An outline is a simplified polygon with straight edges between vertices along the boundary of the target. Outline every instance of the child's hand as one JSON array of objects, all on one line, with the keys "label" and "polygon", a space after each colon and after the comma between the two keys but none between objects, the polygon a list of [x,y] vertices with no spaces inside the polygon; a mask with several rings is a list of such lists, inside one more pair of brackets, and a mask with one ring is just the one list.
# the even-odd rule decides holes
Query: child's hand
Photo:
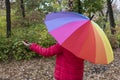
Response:
[{"label": "child's hand", "polygon": [[26,41],[22,41],[23,44],[28,47],[32,44],[31,43]]}]

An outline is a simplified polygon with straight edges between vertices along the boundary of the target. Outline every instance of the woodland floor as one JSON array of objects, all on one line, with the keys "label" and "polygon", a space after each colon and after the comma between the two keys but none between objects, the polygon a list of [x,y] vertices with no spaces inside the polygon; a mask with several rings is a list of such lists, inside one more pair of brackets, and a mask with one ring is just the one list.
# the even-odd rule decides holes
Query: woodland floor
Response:
[{"label": "woodland floor", "polygon": [[[55,59],[53,58],[41,58],[39,59],[26,60],[16,61],[12,61],[8,63],[6,63],[0,62],[0,80],[53,80],[53,74],[55,62]],[[117,49],[114,51],[115,59],[111,64],[107,65],[97,65],[90,63],[86,61],[85,60],[84,76],[84,80],[120,80],[120,49]]]}]

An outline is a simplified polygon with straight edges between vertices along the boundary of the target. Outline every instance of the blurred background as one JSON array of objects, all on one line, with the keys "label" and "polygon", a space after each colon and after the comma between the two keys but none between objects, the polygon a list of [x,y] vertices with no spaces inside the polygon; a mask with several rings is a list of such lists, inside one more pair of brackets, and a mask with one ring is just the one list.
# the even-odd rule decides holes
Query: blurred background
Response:
[{"label": "blurred background", "polygon": [[27,55],[26,52],[29,52],[29,50],[24,47],[21,43],[22,40],[27,40],[31,42],[36,42],[41,45],[47,47],[55,43],[55,41],[48,33],[46,27],[45,29],[44,21],[45,15],[51,12],[66,11],[73,11],[84,14],[85,15],[89,17],[91,17],[93,14],[94,16],[93,20],[98,23],[103,30],[106,34],[109,39],[111,44],[114,50],[120,46],[120,2],[119,0],[95,0],[97,1],[90,0],[92,1],[86,0],[0,0],[0,60],[5,61],[9,59],[18,59],[16,60],[24,59],[28,59],[35,56],[35,54]]}]

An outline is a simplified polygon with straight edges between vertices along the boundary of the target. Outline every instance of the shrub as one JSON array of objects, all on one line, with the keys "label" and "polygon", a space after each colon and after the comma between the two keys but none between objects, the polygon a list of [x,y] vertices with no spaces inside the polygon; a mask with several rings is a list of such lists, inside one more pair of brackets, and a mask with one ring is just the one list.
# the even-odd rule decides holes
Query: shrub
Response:
[{"label": "shrub", "polygon": [[5,16],[0,16],[0,36],[5,36],[5,32],[6,28],[5,25],[6,27],[6,21]]},{"label": "shrub", "polygon": [[115,49],[119,47],[120,43],[119,38],[120,40],[119,36],[120,38],[120,28],[119,30],[117,26],[116,29],[116,34],[114,35],[111,34],[110,27],[106,27],[104,30],[110,42],[113,49]]},{"label": "shrub", "polygon": [[7,40],[4,38],[0,36],[0,62],[1,60],[4,61],[8,60],[8,57],[9,53],[8,55],[10,47],[11,46],[8,46],[12,44],[8,41],[10,40]]},{"label": "shrub", "polygon": [[120,27],[117,26],[116,29],[116,37],[120,48]]},{"label": "shrub", "polygon": [[12,34],[11,38],[1,37],[0,38],[0,60],[3,61],[14,59],[18,60],[25,59],[30,59],[34,57],[37,57],[38,55],[31,51],[25,46],[20,42],[23,40],[28,40],[30,42],[35,42],[39,44],[44,47],[47,47],[55,43],[55,40],[48,34],[46,29],[44,25],[42,24],[37,24],[39,25],[28,27],[23,27],[25,28],[21,27],[22,28],[18,27],[14,27],[12,30]]},{"label": "shrub", "polygon": [[118,36],[114,35],[111,34],[109,39],[111,44],[112,48],[115,49],[119,47],[119,43],[117,39],[117,37]]}]

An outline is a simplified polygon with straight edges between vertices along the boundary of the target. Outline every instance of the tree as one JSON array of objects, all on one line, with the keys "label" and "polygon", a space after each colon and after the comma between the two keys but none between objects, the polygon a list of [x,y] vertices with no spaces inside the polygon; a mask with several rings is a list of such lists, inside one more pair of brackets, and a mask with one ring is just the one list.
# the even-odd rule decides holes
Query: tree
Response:
[{"label": "tree", "polygon": [[108,10],[109,18],[111,29],[111,33],[114,34],[115,34],[116,30],[115,31],[115,26],[116,26],[113,14],[112,6],[111,3],[112,3],[111,0],[107,0],[107,4],[108,8],[107,6]]},{"label": "tree", "polygon": [[96,12],[101,10],[102,8],[103,10],[104,0],[95,0],[97,1],[91,0],[74,0],[73,7],[74,5],[74,7],[73,11],[77,11],[77,12],[85,14],[83,13],[86,13],[89,17],[93,17],[91,16],[96,13]]},{"label": "tree", "polygon": [[8,0],[5,1],[6,5],[6,16],[7,28],[7,37],[8,39],[11,35],[11,15],[10,17],[11,13],[10,6],[10,1]]},{"label": "tree", "polygon": [[80,13],[84,12],[82,10],[82,2],[79,0],[75,0],[74,3],[75,7],[74,5],[74,11]]},{"label": "tree", "polygon": [[21,1],[21,8],[23,19],[25,16],[25,11],[24,4],[23,0],[19,0]]},{"label": "tree", "polygon": [[68,9],[69,11],[73,11],[73,0],[68,0]]}]

